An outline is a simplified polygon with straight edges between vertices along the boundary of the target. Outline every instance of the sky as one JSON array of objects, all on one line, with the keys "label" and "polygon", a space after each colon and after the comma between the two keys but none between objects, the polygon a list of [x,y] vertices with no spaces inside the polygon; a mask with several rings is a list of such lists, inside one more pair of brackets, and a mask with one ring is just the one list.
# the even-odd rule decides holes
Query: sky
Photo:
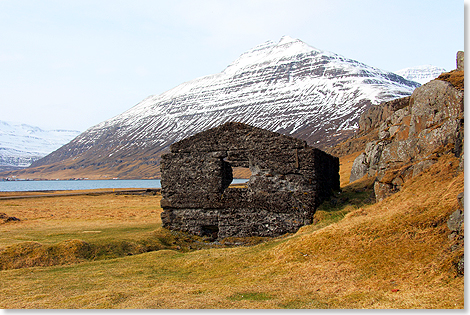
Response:
[{"label": "sky", "polygon": [[429,64],[450,70],[455,69],[456,52],[464,49],[464,15],[467,11],[468,1],[446,0],[188,0],[90,0],[0,0],[0,120],[25,123],[45,129],[62,129],[83,131],[129,109],[150,95],[158,95],[184,82],[203,76],[220,72],[247,50],[269,40],[277,42],[284,34],[299,39],[318,49],[330,51],[387,71],[396,71],[404,68]]}]

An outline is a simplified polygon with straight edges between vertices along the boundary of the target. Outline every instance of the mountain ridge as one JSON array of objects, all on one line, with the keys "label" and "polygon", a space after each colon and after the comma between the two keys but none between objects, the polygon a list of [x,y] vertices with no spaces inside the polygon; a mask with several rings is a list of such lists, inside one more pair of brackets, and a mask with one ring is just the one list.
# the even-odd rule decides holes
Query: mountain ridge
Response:
[{"label": "mountain ridge", "polygon": [[414,81],[419,83],[424,84],[436,78],[441,74],[447,72],[444,68],[439,67],[431,65],[423,65],[419,66],[415,66],[406,68],[393,72],[405,78],[406,79]]},{"label": "mountain ridge", "polygon": [[20,168],[28,167],[33,162],[47,155],[65,144],[80,134],[80,131],[58,129],[50,130],[46,130],[39,127],[17,122],[4,121],[0,121],[0,170]]},{"label": "mountain ridge", "polygon": [[[95,169],[119,167],[127,172],[116,173],[120,176],[140,176],[134,171],[143,165],[158,165],[161,152],[174,142],[229,121],[240,122],[306,140],[308,144],[321,148],[331,146],[349,137],[354,133],[360,114],[366,109],[383,101],[410,95],[419,84],[405,79],[392,72],[387,72],[337,54],[313,48],[300,40],[285,36],[279,42],[268,41],[245,52],[221,72],[185,82],[161,94],[150,96],[123,113],[90,128],[66,145],[33,164],[37,167],[51,165],[61,168],[77,169],[90,167]],[[157,172],[147,176],[159,176]]]}]

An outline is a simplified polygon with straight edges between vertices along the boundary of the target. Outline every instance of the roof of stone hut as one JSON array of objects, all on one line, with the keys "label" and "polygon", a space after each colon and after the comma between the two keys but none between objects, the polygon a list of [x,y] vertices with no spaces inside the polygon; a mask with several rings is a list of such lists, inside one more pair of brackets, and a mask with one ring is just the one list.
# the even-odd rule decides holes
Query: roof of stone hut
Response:
[{"label": "roof of stone hut", "polygon": [[308,147],[305,141],[260,128],[237,122],[228,122],[219,126],[199,133],[175,143],[170,146],[171,153],[196,152],[205,152],[258,149],[261,150],[275,147],[277,149],[291,149]]}]

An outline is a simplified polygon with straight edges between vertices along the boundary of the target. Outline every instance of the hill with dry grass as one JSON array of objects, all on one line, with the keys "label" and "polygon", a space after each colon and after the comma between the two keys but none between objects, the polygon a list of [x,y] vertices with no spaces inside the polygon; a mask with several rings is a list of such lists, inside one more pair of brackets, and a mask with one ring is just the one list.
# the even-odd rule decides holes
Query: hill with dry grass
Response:
[{"label": "hill with dry grass", "polygon": [[[463,213],[463,203],[458,199],[464,189],[463,152],[463,123],[458,112],[457,136],[448,138],[453,141],[432,148],[429,159],[433,161],[411,176],[403,176],[398,189],[389,195],[376,198],[377,173],[367,171],[360,179],[350,182],[351,170],[370,142],[387,141],[386,146],[394,141],[393,137],[383,137],[379,120],[366,132],[331,150],[340,157],[341,191],[322,204],[316,211],[313,224],[302,227],[297,233],[274,238],[225,239],[215,242],[207,239],[161,228],[160,194],[122,195],[110,194],[0,200],[0,207],[6,215],[21,219],[0,224],[0,308],[272,308],[369,309],[400,308],[441,309],[464,309],[464,223],[455,224],[455,214]],[[409,161],[401,165],[395,161],[391,182]],[[445,124],[434,124],[434,120],[427,125],[435,132]],[[386,118],[383,114],[373,116],[388,119],[404,108],[395,109]],[[419,160],[409,162],[414,166]]]},{"label": "hill with dry grass", "polygon": [[[315,215],[315,223],[304,227],[295,234],[272,239],[254,239],[249,246],[235,246],[241,240],[228,240],[224,243],[216,244],[161,228],[159,195],[121,195],[77,196],[35,199],[0,200],[1,206],[8,215],[20,218],[20,222],[1,224],[0,255],[2,277],[0,307],[5,308],[464,308],[464,280],[457,268],[463,249],[457,238],[448,238],[451,233],[446,223],[450,214],[459,207],[456,196],[464,189],[464,173],[456,173],[459,163],[456,157],[450,154],[443,157],[427,171],[407,182],[401,191],[375,204],[371,180],[365,178],[342,187],[342,192],[323,204]],[[353,157],[341,158],[342,183],[346,183]],[[10,265],[14,256],[18,265]]]}]

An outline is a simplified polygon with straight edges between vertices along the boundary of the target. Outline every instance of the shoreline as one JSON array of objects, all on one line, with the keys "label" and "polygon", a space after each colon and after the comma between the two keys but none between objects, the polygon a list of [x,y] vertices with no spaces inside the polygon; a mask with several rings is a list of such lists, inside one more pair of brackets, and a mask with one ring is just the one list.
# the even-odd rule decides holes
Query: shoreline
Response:
[{"label": "shoreline", "polygon": [[80,195],[94,195],[111,194],[115,193],[120,194],[137,194],[160,193],[161,188],[115,188],[111,189],[107,188],[100,189],[74,190],[47,190],[25,191],[0,191],[0,200],[30,198],[53,197],[71,196]]}]

